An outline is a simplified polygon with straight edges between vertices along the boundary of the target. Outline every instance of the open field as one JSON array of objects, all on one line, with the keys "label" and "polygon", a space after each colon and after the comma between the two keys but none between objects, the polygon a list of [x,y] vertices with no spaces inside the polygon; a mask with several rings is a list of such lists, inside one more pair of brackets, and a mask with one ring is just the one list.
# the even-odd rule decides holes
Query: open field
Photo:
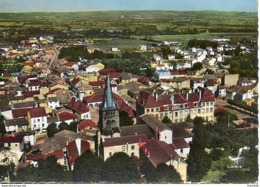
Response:
[{"label": "open field", "polygon": [[106,11],[102,12],[96,11],[91,12],[70,12],[56,13],[48,12],[26,13],[0,13],[0,28],[5,28],[9,26],[17,28],[29,27],[33,26],[37,27],[42,26],[58,29],[67,29],[67,27],[71,27],[73,29],[92,29],[99,28],[116,30],[114,29],[128,29],[133,30],[138,28],[141,29],[146,27],[156,27],[158,30],[173,29],[177,31],[183,31],[186,29],[192,29],[214,31],[232,31],[247,30],[252,31],[257,29],[257,13],[233,12],[211,11]]}]

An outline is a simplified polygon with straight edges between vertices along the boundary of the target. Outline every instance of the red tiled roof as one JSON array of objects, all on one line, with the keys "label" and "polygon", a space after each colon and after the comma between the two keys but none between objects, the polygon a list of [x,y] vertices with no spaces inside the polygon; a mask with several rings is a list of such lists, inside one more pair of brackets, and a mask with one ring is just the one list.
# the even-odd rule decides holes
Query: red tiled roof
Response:
[{"label": "red tiled roof", "polygon": [[114,138],[109,138],[105,139],[104,146],[105,147],[109,147],[113,146],[122,145],[138,143],[148,142],[148,136],[145,134],[141,134],[143,135],[126,136]]},{"label": "red tiled roof", "polygon": [[90,85],[94,87],[102,87],[102,85],[105,85],[105,81],[92,81],[94,82],[89,82],[89,86]]},{"label": "red tiled roof", "polygon": [[44,161],[47,157],[54,156],[57,158],[55,159],[62,159],[64,157],[63,152],[62,150],[58,150],[50,152],[49,152],[45,154],[39,152],[34,154],[35,153],[29,153],[25,155],[27,161],[28,160],[33,160],[35,161],[44,159]]},{"label": "red tiled roof", "polygon": [[65,111],[63,112],[62,112],[58,114],[57,115],[60,121],[64,121],[73,119],[77,119],[77,116],[75,114]]},{"label": "red tiled roof", "polygon": [[109,73],[113,73],[117,72],[116,69],[110,68],[106,68],[108,69],[103,69],[99,70],[99,74],[103,76],[105,76]]},{"label": "red tiled roof", "polygon": [[50,94],[52,94],[60,90],[64,90],[60,88],[56,88],[52,90],[51,90],[47,93],[45,94],[46,96]]},{"label": "red tiled roof", "polygon": [[80,146],[81,144],[80,151],[82,153],[79,153],[76,143],[75,139],[74,141],[70,142],[66,147],[68,153],[69,161],[70,164],[73,164],[75,161],[80,155],[81,154],[88,150],[89,150],[90,146],[90,145],[87,141],[83,140],[79,140],[81,141]]},{"label": "red tiled roof", "polygon": [[142,83],[148,83],[150,80],[148,77],[142,76],[139,78],[138,77],[138,81]]},{"label": "red tiled roof", "polygon": [[181,94],[177,94],[179,93],[175,94],[174,95],[174,104],[180,104],[187,103],[187,101],[185,97],[185,95]]},{"label": "red tiled roof", "polygon": [[160,79],[161,82],[170,83],[172,81],[169,79]]},{"label": "red tiled roof", "polygon": [[63,65],[71,67],[77,63],[75,62],[67,62]]},{"label": "red tiled roof", "polygon": [[40,86],[42,82],[40,80],[36,79],[37,80],[30,80],[28,84],[28,86]]},{"label": "red tiled roof", "polygon": [[2,143],[6,143],[19,142],[19,143],[23,141],[23,136],[21,135],[15,135],[17,136],[11,135],[6,135],[4,136],[0,136],[0,142]]},{"label": "red tiled roof", "polygon": [[28,61],[26,62],[23,63],[24,67],[25,65],[33,67],[34,65],[35,67],[35,62],[31,61]]},{"label": "red tiled roof", "polygon": [[75,85],[79,82],[80,82],[80,78],[75,78],[70,82]]},{"label": "red tiled roof", "polygon": [[188,96],[188,102],[198,102],[199,101],[199,97],[198,94],[193,92],[194,93],[189,93]]},{"label": "red tiled roof", "polygon": [[[121,97],[116,94],[113,93],[113,96],[118,107],[121,113],[122,112],[124,111],[128,113],[129,117],[133,119],[134,117],[135,119],[135,113],[133,109],[125,103],[125,102]],[[103,100],[103,95],[105,94],[101,93],[96,93],[91,96],[87,96],[83,98],[88,104],[93,103],[101,103]]]},{"label": "red tiled roof", "polygon": [[187,71],[183,71],[185,70],[181,71],[172,71],[171,74],[174,75],[183,75],[187,74]]},{"label": "red tiled roof", "polygon": [[34,97],[32,96],[40,94],[40,91],[36,90],[37,91],[31,91],[23,92],[23,95],[24,99],[31,97]]},{"label": "red tiled roof", "polygon": [[155,107],[159,107],[160,106],[160,102],[159,101],[155,101],[157,100],[149,93],[145,91],[141,91],[143,92],[140,92],[140,96],[138,100],[137,99],[137,103],[138,103],[144,107],[147,108]]},{"label": "red tiled roof", "polygon": [[112,72],[108,73],[111,79],[116,78],[117,78],[121,77],[121,73],[119,72]]},{"label": "red tiled roof", "polygon": [[88,127],[95,128],[96,130],[97,126],[96,123],[94,121],[87,119],[85,119],[79,123],[78,126],[79,130],[81,131],[86,128]]},{"label": "red tiled roof", "polygon": [[13,117],[16,118],[22,117],[26,117],[28,112],[29,112],[30,109],[28,108],[24,108],[20,109],[12,110]]},{"label": "red tiled roof", "polygon": [[173,140],[173,144],[175,148],[175,149],[188,148],[189,146],[189,145],[185,140],[184,138],[177,138],[179,139],[175,139]]},{"label": "red tiled roof", "polygon": [[205,88],[199,87],[197,88],[202,92],[201,97],[201,102],[204,102],[215,101],[215,95],[212,93],[213,92]]},{"label": "red tiled roof", "polygon": [[155,167],[159,164],[164,163],[166,163],[175,157],[179,156],[178,155],[175,151],[174,147],[172,144],[168,144],[159,140],[151,139],[148,143],[144,145],[140,148],[141,150],[147,157]]},{"label": "red tiled roof", "polygon": [[18,78],[18,82],[20,83],[24,83],[28,80],[27,79],[31,78],[35,78],[38,76],[36,75],[30,75],[26,76],[19,76]]},{"label": "red tiled roof", "polygon": [[88,106],[85,105],[82,101],[78,100],[76,102],[76,98],[75,100],[74,96],[68,104],[68,107],[77,112],[78,113],[82,114],[83,113],[89,112],[89,110]]},{"label": "red tiled roof", "polygon": [[33,108],[31,109],[30,110],[30,114],[31,118],[35,118],[47,116],[47,114],[45,110],[45,108]]}]

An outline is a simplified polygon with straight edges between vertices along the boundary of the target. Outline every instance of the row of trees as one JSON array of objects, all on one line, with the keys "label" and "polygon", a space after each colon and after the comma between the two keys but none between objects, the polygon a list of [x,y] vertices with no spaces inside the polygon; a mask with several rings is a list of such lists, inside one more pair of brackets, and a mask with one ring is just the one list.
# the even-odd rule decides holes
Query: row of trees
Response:
[{"label": "row of trees", "polygon": [[200,40],[196,39],[192,39],[188,41],[188,47],[193,47],[205,49],[208,47],[211,47],[215,49],[218,47],[218,43],[213,41],[207,40]]},{"label": "row of trees", "polygon": [[227,100],[228,103],[232,105],[236,106],[250,112],[252,112],[256,114],[258,114],[258,109],[257,105],[250,106],[243,102],[236,101],[234,100],[229,100],[231,99]]},{"label": "row of trees", "polygon": [[[99,157],[98,157],[90,151],[86,151],[75,162],[73,171],[65,171],[64,167],[57,163],[56,157],[49,157],[45,160],[38,161],[38,168],[31,165],[25,168],[18,169],[16,176],[12,176],[12,180],[18,182],[24,182],[28,183],[37,182],[65,182],[72,183],[70,182],[79,183],[139,183],[144,182],[141,178],[141,171],[148,168],[146,164],[147,164],[147,159],[144,163],[136,157],[129,157],[126,153],[120,152],[116,153],[105,161]],[[146,182],[151,183],[181,183],[180,175],[176,171],[172,166],[168,166],[165,164],[159,164],[155,169],[152,165],[150,171],[148,172]]]}]

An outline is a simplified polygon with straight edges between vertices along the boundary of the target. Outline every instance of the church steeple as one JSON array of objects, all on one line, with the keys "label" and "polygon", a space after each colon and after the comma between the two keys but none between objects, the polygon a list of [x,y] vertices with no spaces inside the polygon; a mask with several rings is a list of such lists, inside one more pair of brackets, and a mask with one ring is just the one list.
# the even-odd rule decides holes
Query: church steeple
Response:
[{"label": "church steeple", "polygon": [[101,103],[103,110],[119,109],[118,108],[118,107],[114,99],[112,90],[110,84],[110,77],[108,74],[107,77],[106,82],[104,95],[102,105]]},{"label": "church steeple", "polygon": [[99,127],[103,135],[111,135],[111,132],[116,129],[119,129],[119,109],[114,99],[112,90],[110,84],[110,79],[109,75],[107,75],[106,84],[103,98],[103,102],[100,104],[99,117]]}]

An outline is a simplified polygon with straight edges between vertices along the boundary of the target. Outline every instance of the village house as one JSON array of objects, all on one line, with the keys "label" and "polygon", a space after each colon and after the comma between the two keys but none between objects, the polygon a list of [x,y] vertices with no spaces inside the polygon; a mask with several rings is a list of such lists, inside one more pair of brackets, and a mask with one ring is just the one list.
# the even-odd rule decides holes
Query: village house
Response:
[{"label": "village house", "polygon": [[197,116],[203,117],[207,121],[214,121],[214,109],[215,97],[213,93],[209,90],[205,88],[199,87],[193,93],[165,95],[158,96],[154,96],[147,92],[141,92],[139,98],[136,103],[136,111],[137,117],[145,114],[149,114],[154,116],[159,119],[163,119],[164,116],[168,116],[172,121],[177,122],[185,121],[185,120],[189,114],[192,119]]}]

